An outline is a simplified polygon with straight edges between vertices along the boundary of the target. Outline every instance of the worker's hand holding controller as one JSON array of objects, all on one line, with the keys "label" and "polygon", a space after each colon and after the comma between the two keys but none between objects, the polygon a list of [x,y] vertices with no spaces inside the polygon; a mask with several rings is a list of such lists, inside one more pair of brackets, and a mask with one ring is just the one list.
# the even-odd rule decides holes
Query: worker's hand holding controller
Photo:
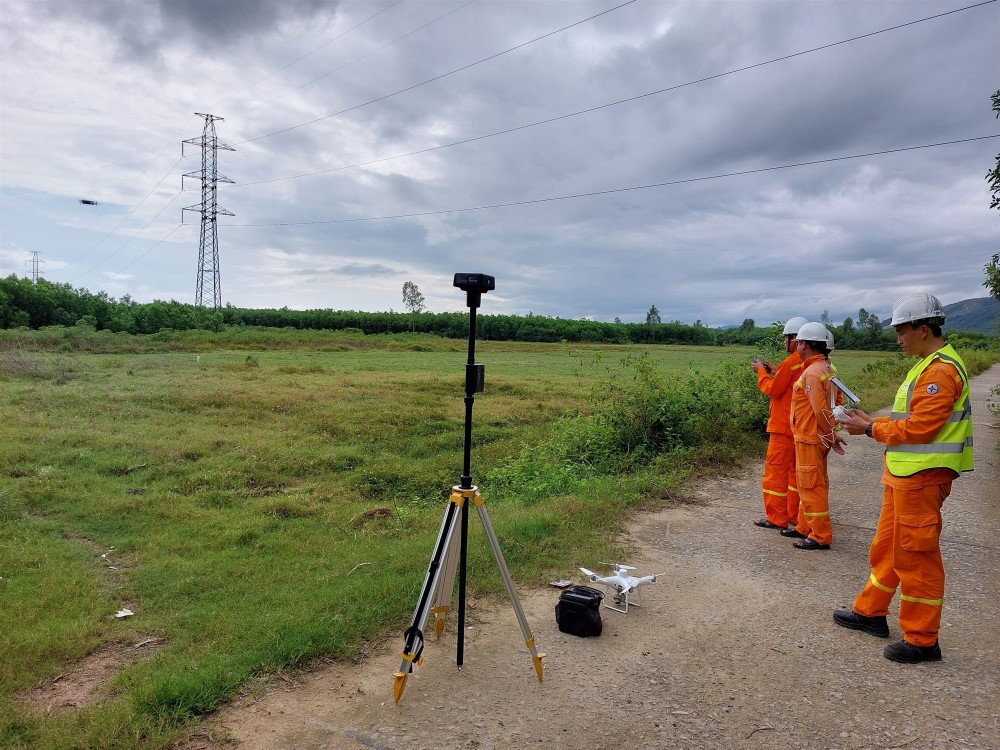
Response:
[{"label": "worker's hand holding controller", "polygon": [[860,435],[865,434],[869,424],[873,423],[874,419],[860,409],[845,409],[839,405],[833,409],[833,414],[837,422],[851,435]]}]

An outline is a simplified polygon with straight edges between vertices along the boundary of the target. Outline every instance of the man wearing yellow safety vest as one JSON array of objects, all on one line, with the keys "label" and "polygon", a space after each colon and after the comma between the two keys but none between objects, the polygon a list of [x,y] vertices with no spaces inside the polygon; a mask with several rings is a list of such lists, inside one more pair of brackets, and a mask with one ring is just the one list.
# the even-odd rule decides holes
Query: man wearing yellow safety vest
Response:
[{"label": "man wearing yellow safety vest", "polygon": [[901,588],[899,618],[905,640],[885,646],[884,657],[897,662],[910,663],[942,659],[938,639],[944,588],[944,572],[939,543],[942,505],[959,473],[973,470],[972,425],[969,379],[964,363],[952,346],[945,343],[940,328],[946,318],[938,298],[925,294],[908,294],[894,304],[891,323],[897,332],[897,341],[907,355],[920,357],[897,392],[890,417],[873,418],[859,410],[852,410],[849,417],[837,421],[852,435],[864,434],[887,445],[883,478],[884,498],[869,557],[872,568],[870,578],[850,610],[836,610],[833,615],[836,624],[884,638],[889,636],[886,614],[897,587]]}]

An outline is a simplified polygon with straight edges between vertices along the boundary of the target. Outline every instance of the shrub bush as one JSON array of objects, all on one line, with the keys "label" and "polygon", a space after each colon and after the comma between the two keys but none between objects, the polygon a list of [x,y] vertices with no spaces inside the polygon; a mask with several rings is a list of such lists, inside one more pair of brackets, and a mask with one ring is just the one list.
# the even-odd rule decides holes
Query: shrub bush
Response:
[{"label": "shrub bush", "polygon": [[526,446],[517,458],[487,475],[493,493],[530,502],[555,494],[569,494],[592,477],[633,472],[650,464],[655,458],[668,454],[689,454],[705,449],[713,455],[727,450],[764,431],[768,414],[768,402],[760,396],[753,371],[743,361],[731,360],[705,373],[694,371],[684,380],[671,380],[659,371],[654,360],[645,354],[630,354],[596,384],[592,397],[592,414],[566,418],[555,425],[551,438],[536,446]]}]

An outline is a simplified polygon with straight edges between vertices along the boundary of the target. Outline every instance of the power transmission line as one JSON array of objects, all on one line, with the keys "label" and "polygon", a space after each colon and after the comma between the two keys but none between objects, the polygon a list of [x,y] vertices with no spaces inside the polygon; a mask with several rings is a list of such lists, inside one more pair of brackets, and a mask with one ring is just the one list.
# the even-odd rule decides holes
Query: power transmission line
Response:
[{"label": "power transmission line", "polygon": [[[169,168],[167,172],[139,203],[134,206],[119,222],[114,228],[107,233],[94,245],[74,260],[68,263],[67,267],[71,266],[79,262],[99,247],[106,240],[111,236],[135,213],[166,179],[180,162],[183,157],[181,157]],[[112,257],[116,253],[112,253],[108,258]],[[175,195],[171,202],[178,197]]]},{"label": "power transmission line", "polygon": [[[141,200],[131,208],[118,224],[103,236],[92,246],[75,259],[67,263],[67,268],[72,266],[81,261],[92,253],[128,221],[131,216],[142,206],[157,189],[171,174],[174,169],[187,156],[183,155],[169,168],[167,172]],[[277,69],[250,85],[221,99],[216,103],[221,103],[249,89],[334,42],[372,20],[383,13],[400,4],[404,0],[398,0],[382,10],[377,12],[339,35],[331,39],[285,65]],[[128,243],[128,241],[101,262],[77,278],[87,275],[116,254]],[[167,148],[166,143],[152,158],[142,171],[146,172],[152,164]],[[168,206],[177,198],[176,194],[167,205]],[[185,126],[175,132],[180,133]]]},{"label": "power transmission line", "polygon": [[762,173],[794,168],[898,153],[958,144],[1000,137],[1000,133],[957,140],[864,153],[733,172],[640,185],[559,196],[469,207],[371,217],[257,224],[232,224],[227,226],[236,228],[250,227],[295,226],[362,222],[393,219],[410,218],[522,206],[649,189]]},{"label": "power transmission line", "polygon": [[[113,252],[88,270],[71,279],[69,283],[72,283],[88,275],[116,255],[135,239],[136,235],[132,235]],[[147,229],[166,209],[170,207],[173,203],[182,193],[178,192],[161,208],[159,212],[150,219],[139,231]]]},{"label": "power transmission line", "polygon": [[119,275],[143,258],[167,240],[175,231],[185,225],[181,224],[178,224],[166,235],[155,243],[143,253],[138,256],[117,272],[111,274],[108,278],[110,279]]},{"label": "power transmission line", "polygon": [[991,4],[998,0],[985,0],[977,4],[929,16],[809,49],[796,52],[746,66],[607,103],[538,121],[448,143],[395,155],[312,172],[231,185],[235,188],[251,186],[324,174],[370,165],[431,152],[512,133],[636,101],[746,71],[868,38],[953,14]]},{"label": "power transmission line", "polygon": [[269,104],[282,98],[288,94],[295,92],[344,69],[381,51],[412,35],[473,4],[479,0],[470,0],[464,4],[428,22],[417,28],[390,41],[375,49],[309,81],[286,91],[280,95],[264,102],[252,106],[236,114],[237,117],[247,113],[265,104]]},{"label": "power transmission line", "polygon": [[[346,113],[415,89],[466,70],[567,30],[634,3],[638,0],[628,0],[619,5],[512,47],[474,62],[415,84],[351,107],[296,125],[236,143],[237,146],[253,142],[294,130],[303,127]],[[991,2],[996,0],[987,0]]]},{"label": "power transmission line", "polygon": [[[106,240],[117,232],[149,198],[157,189],[171,174],[174,169],[186,156],[182,155],[168,170],[167,172],[141,200],[131,208],[127,214],[109,231],[105,234],[92,246],[67,264],[67,268],[72,266],[81,261],[100,247]],[[337,36],[320,45],[309,52],[270,73],[252,84],[220,100],[220,104],[238,94],[248,90],[258,84],[334,42],[372,20],[383,13],[400,4],[404,0],[398,0],[380,11],[379,11]],[[135,237],[131,237],[125,243],[99,263],[87,271],[73,279],[70,283],[87,275],[115,255],[129,243]],[[414,33],[440,20],[451,13],[462,9],[478,0],[469,0],[471,1],[454,10],[439,17],[410,33]],[[147,171],[154,161],[167,149],[165,144],[152,158],[143,171]],[[153,219],[157,217],[177,198],[176,194]],[[374,51],[379,51],[410,34],[398,38]],[[148,222],[142,229],[148,228]],[[366,55],[352,62],[363,59]],[[176,132],[181,132],[182,128]]]},{"label": "power transmission line", "polygon": [[[252,88],[302,60],[359,28],[399,4],[404,0],[395,0],[397,1],[377,12],[354,26],[281,67],[274,70],[246,87],[223,98],[211,105],[214,109],[220,104]],[[252,107],[238,114],[248,111],[256,107]]]}]

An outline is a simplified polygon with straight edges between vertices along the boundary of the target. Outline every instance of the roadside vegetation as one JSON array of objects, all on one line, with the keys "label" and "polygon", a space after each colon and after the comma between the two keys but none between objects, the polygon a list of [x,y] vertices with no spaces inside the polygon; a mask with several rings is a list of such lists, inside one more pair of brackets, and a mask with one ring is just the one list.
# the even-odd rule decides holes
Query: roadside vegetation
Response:
[{"label": "roadside vegetation", "polygon": [[[402,633],[413,611],[447,498],[461,471],[465,340],[415,333],[382,334],[227,327],[220,331],[164,331],[141,337],[82,326],[0,331],[0,381],[4,394],[0,436],[0,729],[0,746],[14,748],[164,748],[194,729],[198,719],[262,678],[330,658],[359,659],[371,641]],[[757,392],[749,361],[755,354],[778,359],[774,332],[752,346],[634,346],[480,341],[477,359],[486,365],[486,392],[475,399],[472,467],[515,580],[524,587],[571,575],[578,566],[613,557],[622,511],[682,502],[691,477],[730,471],[763,454],[767,401]],[[136,643],[149,643],[84,707],[46,706],[39,696],[89,654],[108,648],[132,652]],[[872,410],[886,404],[911,362],[895,353],[835,351],[842,377]],[[477,596],[503,595],[503,586],[477,522],[472,521],[469,547],[470,585]],[[974,373],[992,364],[996,350],[961,350]]]}]

